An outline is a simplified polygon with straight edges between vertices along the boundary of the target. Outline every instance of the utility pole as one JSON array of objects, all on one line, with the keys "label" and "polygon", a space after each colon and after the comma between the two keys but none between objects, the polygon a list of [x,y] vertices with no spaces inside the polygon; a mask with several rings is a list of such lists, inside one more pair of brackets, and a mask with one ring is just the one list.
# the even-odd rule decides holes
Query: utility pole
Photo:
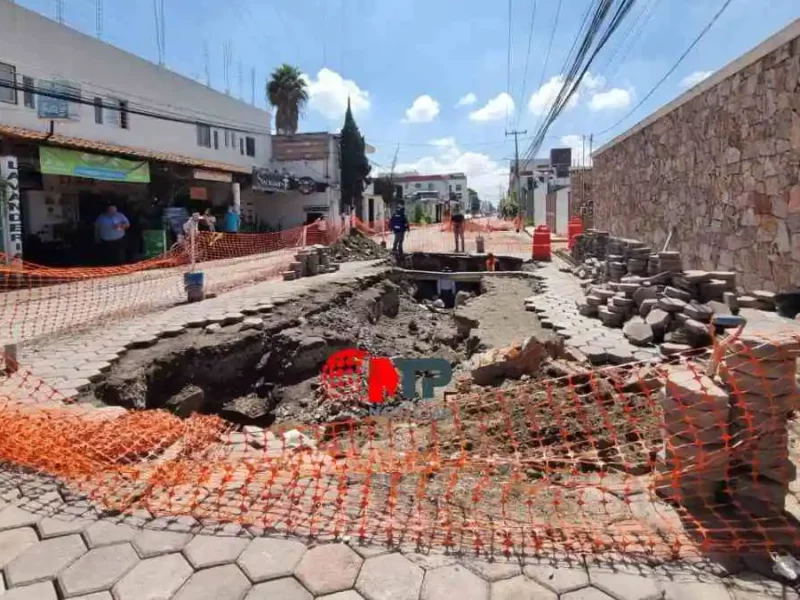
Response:
[{"label": "utility pole", "polygon": [[[509,136],[514,135],[515,151],[515,166],[516,190],[516,199],[521,209],[521,185],[519,165],[518,136],[527,134],[527,130],[513,130],[511,131],[506,131],[504,135]],[[526,198],[524,216],[528,218],[528,205],[529,203]],[[524,223],[521,225],[524,227]]]}]

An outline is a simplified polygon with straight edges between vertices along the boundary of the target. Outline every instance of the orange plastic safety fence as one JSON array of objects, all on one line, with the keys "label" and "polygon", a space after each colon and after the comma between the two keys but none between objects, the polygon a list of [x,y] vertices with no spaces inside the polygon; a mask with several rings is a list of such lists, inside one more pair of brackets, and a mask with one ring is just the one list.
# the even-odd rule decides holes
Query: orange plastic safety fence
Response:
[{"label": "orange plastic safety fence", "polygon": [[237,427],[212,416],[194,415],[184,420],[161,410],[137,412],[62,403],[55,393],[30,374],[21,372],[3,381],[0,409],[0,461],[56,477],[106,510],[130,511],[144,509],[155,515],[188,515],[204,521],[229,522],[302,536],[351,537],[366,541],[510,554],[548,552],[621,553],[662,558],[709,552],[780,551],[799,547],[797,480],[798,436],[795,356],[800,343],[792,339],[766,343],[747,338],[731,348],[714,376],[706,361],[685,359],[671,365],[638,365],[576,372],[569,377],[521,383],[501,390],[454,393],[419,407],[417,414],[387,413],[380,417],[303,426]]},{"label": "orange plastic safety fence", "polygon": [[183,276],[192,266],[204,273],[206,291],[219,292],[242,285],[277,277],[293,262],[296,249],[300,246],[329,243],[341,235],[341,227],[318,222],[311,225],[273,233],[237,234],[198,232],[192,249],[189,240],[183,240],[171,248],[164,256],[121,266],[56,268],[24,262],[0,267],[0,339],[3,343],[25,340],[96,322],[100,319],[136,312],[176,303],[186,299]]}]

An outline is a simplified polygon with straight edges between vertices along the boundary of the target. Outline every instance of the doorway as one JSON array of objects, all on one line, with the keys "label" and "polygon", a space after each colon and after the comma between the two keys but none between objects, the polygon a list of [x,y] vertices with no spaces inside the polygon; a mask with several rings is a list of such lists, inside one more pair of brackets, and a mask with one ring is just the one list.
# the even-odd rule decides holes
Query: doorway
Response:
[{"label": "doorway", "polygon": [[370,197],[368,200],[368,224],[373,224],[375,220],[375,213],[374,198]]},{"label": "doorway", "polygon": [[321,212],[307,212],[306,215],[305,225],[310,225],[320,219],[324,218],[325,214]]}]

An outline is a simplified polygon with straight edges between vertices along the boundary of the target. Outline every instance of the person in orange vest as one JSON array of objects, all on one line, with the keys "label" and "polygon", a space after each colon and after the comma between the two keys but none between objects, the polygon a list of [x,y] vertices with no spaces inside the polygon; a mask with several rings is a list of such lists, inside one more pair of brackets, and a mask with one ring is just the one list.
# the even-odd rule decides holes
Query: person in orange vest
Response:
[{"label": "person in orange vest", "polygon": [[496,270],[496,266],[497,260],[492,253],[487,253],[486,265],[487,271],[493,272]]}]

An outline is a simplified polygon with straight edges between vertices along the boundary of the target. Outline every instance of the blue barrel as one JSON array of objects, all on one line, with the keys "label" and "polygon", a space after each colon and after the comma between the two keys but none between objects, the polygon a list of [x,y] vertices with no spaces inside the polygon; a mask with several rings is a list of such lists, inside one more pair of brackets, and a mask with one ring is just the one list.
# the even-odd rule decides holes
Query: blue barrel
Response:
[{"label": "blue barrel", "polygon": [[196,302],[204,299],[204,272],[189,272],[184,274],[184,286],[189,302]]}]

